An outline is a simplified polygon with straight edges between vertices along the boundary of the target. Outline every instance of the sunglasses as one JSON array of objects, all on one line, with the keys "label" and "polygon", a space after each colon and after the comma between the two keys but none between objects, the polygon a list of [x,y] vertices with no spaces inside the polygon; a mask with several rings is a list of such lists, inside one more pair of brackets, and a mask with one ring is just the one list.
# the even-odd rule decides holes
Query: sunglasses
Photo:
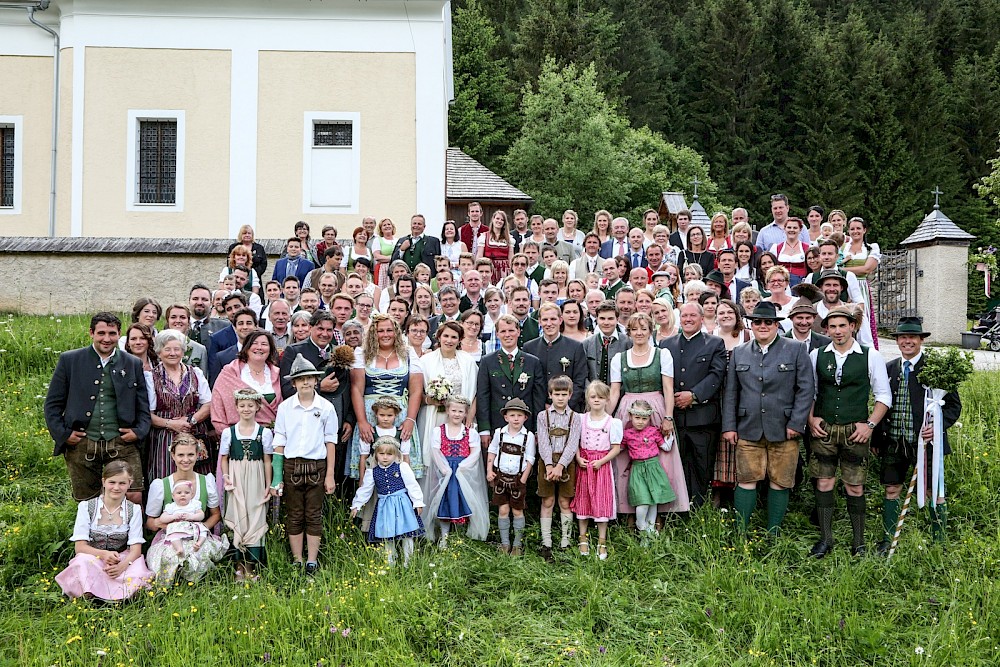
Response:
[{"label": "sunglasses", "polygon": [[757,319],[752,321],[754,325],[759,325],[769,327],[774,326],[777,322],[777,320],[769,319]]}]

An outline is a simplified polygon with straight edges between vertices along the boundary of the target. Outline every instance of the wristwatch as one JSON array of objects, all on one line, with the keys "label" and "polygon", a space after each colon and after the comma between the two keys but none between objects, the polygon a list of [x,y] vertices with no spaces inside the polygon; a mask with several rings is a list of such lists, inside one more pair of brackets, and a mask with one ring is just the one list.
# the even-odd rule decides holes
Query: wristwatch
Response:
[{"label": "wristwatch", "polygon": [[875,429],[877,425],[873,422],[869,420],[865,422],[868,427],[872,430],[874,430]]},{"label": "wristwatch", "polygon": [[192,414],[188,416],[187,421],[189,425],[194,426],[196,423],[195,419],[194,414]]},{"label": "wristwatch", "polygon": [[691,394],[691,398],[692,404],[696,404],[699,402],[697,396],[692,390]]},{"label": "wristwatch", "polygon": [[674,417],[669,415],[668,416],[664,416],[664,420],[672,422],[674,421]]}]

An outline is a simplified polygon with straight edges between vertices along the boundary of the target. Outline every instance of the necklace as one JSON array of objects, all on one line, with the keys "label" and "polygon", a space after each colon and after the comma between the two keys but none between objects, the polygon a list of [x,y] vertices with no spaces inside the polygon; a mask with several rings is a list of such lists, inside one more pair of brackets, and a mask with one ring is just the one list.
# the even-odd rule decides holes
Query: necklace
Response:
[{"label": "necklace", "polygon": [[386,365],[388,365],[390,359],[394,356],[395,356],[395,351],[394,351],[387,355],[382,355],[381,353],[377,352],[377,356],[385,361]]}]

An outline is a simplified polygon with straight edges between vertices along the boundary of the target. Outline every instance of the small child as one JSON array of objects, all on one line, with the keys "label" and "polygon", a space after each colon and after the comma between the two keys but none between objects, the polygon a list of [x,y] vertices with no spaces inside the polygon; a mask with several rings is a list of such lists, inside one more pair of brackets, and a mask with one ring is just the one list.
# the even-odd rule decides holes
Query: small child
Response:
[{"label": "small child", "polygon": [[489,517],[487,491],[483,469],[480,440],[476,433],[471,433],[465,423],[471,402],[463,396],[453,395],[444,400],[447,422],[432,430],[429,446],[431,463],[428,467],[429,514],[425,523],[428,533],[428,538],[432,540],[435,527],[440,527],[439,547],[444,550],[447,546],[447,539],[452,525],[466,525],[469,538],[485,541],[489,528]]},{"label": "small child", "polygon": [[[495,431],[488,450],[487,471],[487,481],[493,489],[492,503],[498,506],[498,524],[501,540],[500,550],[507,555],[520,556],[523,552],[522,542],[525,524],[524,512],[526,496],[526,485],[536,458],[536,448],[534,434],[529,432],[524,425],[531,412],[523,400],[514,398],[507,402],[501,412],[507,423],[507,427]],[[514,540],[512,545],[510,540],[511,512],[514,516]]]},{"label": "small child", "polygon": [[628,410],[631,419],[628,426],[624,429],[623,442],[627,449],[630,458],[628,484],[628,496],[629,504],[635,507],[636,527],[647,535],[655,534],[655,524],[658,505],[673,502],[677,498],[658,458],[658,448],[670,452],[673,442],[673,435],[665,442],[659,428],[651,424],[652,407],[646,400],[635,400]]},{"label": "small child", "polygon": [[610,397],[610,387],[599,380],[588,384],[587,397],[589,412],[584,418],[580,445],[577,455],[578,466],[576,492],[571,507],[578,517],[580,535],[579,542],[580,555],[590,556],[589,544],[587,537],[589,520],[594,520],[598,529],[598,556],[602,561],[607,559],[606,539],[608,522],[617,516],[617,500],[614,485],[615,475],[609,464],[620,452],[623,435],[623,423],[606,412]]},{"label": "small child", "polygon": [[573,381],[566,374],[551,377],[548,384],[551,406],[537,419],[538,451],[538,466],[537,491],[542,500],[540,518],[542,544],[540,555],[547,561],[552,562],[552,526],[553,512],[557,496],[560,510],[561,548],[566,550],[570,544],[573,516],[570,506],[575,493],[576,471],[575,459],[579,446],[581,430],[581,418],[568,407],[573,389]]},{"label": "small child", "polygon": [[264,398],[257,390],[246,387],[235,391],[235,402],[240,421],[221,433],[220,452],[220,463],[226,495],[224,522],[227,528],[233,532],[232,545],[236,550],[237,580],[253,577],[255,563],[264,563],[264,539],[268,530],[267,511],[272,472],[273,434],[271,430],[256,423],[255,418]]},{"label": "small child", "polygon": [[351,505],[351,517],[355,517],[360,509],[370,500],[374,492],[378,497],[367,535],[368,543],[384,543],[389,565],[395,564],[396,556],[395,542],[402,538],[404,567],[408,565],[414,549],[414,537],[422,535],[424,530],[420,516],[424,505],[422,492],[410,466],[403,461],[398,442],[394,437],[383,436],[376,439],[373,446],[376,462],[366,473]]},{"label": "small child", "polygon": [[[403,408],[398,398],[391,396],[379,396],[372,404],[371,410],[375,418],[374,439],[381,437],[393,437],[399,442],[403,460],[409,466],[411,462],[410,457],[412,449],[412,436],[404,440],[400,440],[401,430],[394,425]],[[372,445],[361,439],[359,445],[359,456],[357,479],[363,479],[371,452]]]},{"label": "small child", "polygon": [[418,263],[415,267],[412,275],[419,285],[426,286],[430,286],[431,274],[430,267],[424,263]]},{"label": "small child", "polygon": [[757,305],[761,300],[761,293],[757,288],[750,286],[742,289],[739,294],[740,304],[742,307],[745,314],[747,315],[753,312]]},{"label": "small child", "polygon": [[590,272],[585,277],[585,283],[587,287],[588,291],[600,289],[601,278],[600,274],[594,272]]},{"label": "small child", "polygon": [[165,506],[161,515],[161,519],[170,522],[165,529],[164,542],[171,545],[177,554],[183,556],[184,552],[183,542],[187,540],[194,540],[193,550],[198,551],[204,543],[207,536],[207,529],[202,523],[205,518],[205,513],[200,506],[190,505],[194,495],[194,486],[192,481],[181,481],[175,483],[172,492],[173,501]]},{"label": "small child", "polygon": [[[305,574],[312,575],[318,570],[318,555],[323,533],[323,508],[326,495],[332,494],[335,489],[335,450],[339,429],[338,417],[331,403],[316,393],[318,378],[324,375],[299,353],[293,361],[287,380],[291,382],[297,393],[280,403],[275,420],[272,464],[273,472],[272,493],[283,495],[286,512],[285,526],[295,566],[300,568],[303,563],[303,532],[306,546]],[[286,486],[283,482],[285,476],[290,480]]]}]

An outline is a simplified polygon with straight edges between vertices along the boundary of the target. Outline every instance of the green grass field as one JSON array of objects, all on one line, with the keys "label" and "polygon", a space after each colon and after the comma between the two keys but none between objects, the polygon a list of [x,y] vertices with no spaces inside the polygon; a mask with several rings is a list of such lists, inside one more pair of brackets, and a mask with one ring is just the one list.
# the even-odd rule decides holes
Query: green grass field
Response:
[{"label": "green grass field", "polygon": [[[648,549],[621,528],[611,529],[611,557],[605,563],[564,552],[549,566],[533,553],[538,544],[537,523],[529,516],[527,556],[517,559],[500,556],[490,545],[453,538],[446,553],[423,545],[408,570],[385,568],[380,551],[369,549],[339,508],[331,512],[318,576],[312,581],[292,575],[280,527],[271,530],[269,566],[256,585],[236,584],[229,568],[219,568],[204,582],[153,591],[122,607],[108,607],[63,599],[53,577],[72,555],[69,537],[74,514],[63,462],[53,458],[41,410],[47,383],[58,352],[87,342],[85,318],[0,318],[0,665],[340,665],[950,665],[997,665],[1000,660],[1000,591],[994,579],[1000,569],[1000,451],[997,447],[1000,422],[1000,373],[979,373],[963,387],[964,414],[951,435],[955,451],[947,465],[951,518],[947,548],[931,543],[926,518],[920,512],[906,526],[900,550],[890,564],[875,557],[852,559],[848,554],[849,526],[841,499],[836,522],[838,550],[822,562],[804,558],[816,534],[806,517],[810,493],[793,502],[782,537],[768,540],[759,526],[747,542],[737,536],[729,514],[706,508],[688,520],[672,522]],[[868,541],[875,542],[881,525],[879,488],[873,484],[869,497]]]}]

